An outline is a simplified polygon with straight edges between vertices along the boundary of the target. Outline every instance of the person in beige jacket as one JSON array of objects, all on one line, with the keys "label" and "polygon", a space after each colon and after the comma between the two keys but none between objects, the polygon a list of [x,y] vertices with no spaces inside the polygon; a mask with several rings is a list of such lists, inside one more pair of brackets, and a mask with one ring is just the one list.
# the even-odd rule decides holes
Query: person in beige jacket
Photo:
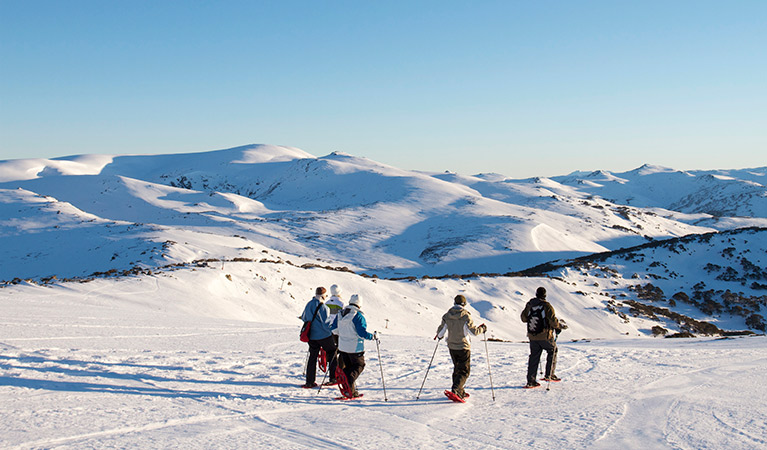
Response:
[{"label": "person in beige jacket", "polygon": [[447,344],[454,366],[451,392],[461,399],[464,399],[470,395],[464,391],[464,385],[470,374],[470,343],[468,339],[469,334],[478,335],[487,331],[486,325],[474,326],[470,313],[465,309],[466,299],[463,295],[457,295],[454,299],[454,306],[445,313],[437,330],[436,339],[442,339],[447,332]]}]

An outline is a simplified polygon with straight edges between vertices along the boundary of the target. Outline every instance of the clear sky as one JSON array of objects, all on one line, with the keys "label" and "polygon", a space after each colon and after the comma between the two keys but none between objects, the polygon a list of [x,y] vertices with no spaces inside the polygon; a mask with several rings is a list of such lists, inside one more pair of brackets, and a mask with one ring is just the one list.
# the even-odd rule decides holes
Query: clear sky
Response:
[{"label": "clear sky", "polygon": [[52,157],[91,153],[121,154],[199,152],[255,143],[289,145],[319,156],[338,150],[408,169],[464,173],[498,172],[514,178],[559,175],[578,170],[630,170],[646,162],[681,169],[767,167],[767,1],[573,1],[361,1],[161,1],[0,0],[0,159]]}]

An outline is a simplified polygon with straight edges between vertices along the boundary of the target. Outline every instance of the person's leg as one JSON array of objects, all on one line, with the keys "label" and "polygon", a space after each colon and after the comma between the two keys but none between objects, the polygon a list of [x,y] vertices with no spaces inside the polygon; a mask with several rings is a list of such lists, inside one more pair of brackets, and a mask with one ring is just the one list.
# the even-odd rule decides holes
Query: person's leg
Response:
[{"label": "person's leg", "polygon": [[307,364],[306,373],[306,381],[305,385],[310,386],[314,384],[316,380],[317,359],[321,346],[319,342],[320,341],[310,340],[308,344],[309,344],[309,356]]},{"label": "person's leg", "polygon": [[349,354],[349,359],[348,361],[350,366],[348,374],[348,379],[351,392],[353,396],[357,396],[358,392],[356,388],[356,381],[364,369],[365,365],[364,352],[359,352],[361,353]]},{"label": "person's leg", "polygon": [[470,374],[470,350],[467,349],[463,350],[452,350],[451,348],[450,353],[454,365],[453,378],[453,384],[451,390],[457,395],[462,398],[464,397],[464,386]]},{"label": "person's leg", "polygon": [[557,355],[558,348],[554,341],[542,341],[542,348],[546,350],[547,354],[547,360],[546,364],[545,377],[549,378],[550,376],[555,374]]},{"label": "person's leg", "polygon": [[338,380],[341,393],[345,396],[351,396],[352,392],[348,380],[348,375],[347,373],[351,363],[350,360],[350,354],[343,352],[339,352],[339,368],[343,374],[343,378]]},{"label": "person's leg", "polygon": [[536,383],[538,367],[540,359],[541,354],[543,349],[540,345],[540,341],[530,340],[530,354],[528,362],[527,381],[528,384],[532,384]]},{"label": "person's leg", "polygon": [[335,378],[336,368],[338,364],[337,348],[334,337],[332,335],[320,341],[319,340],[320,344],[325,351],[327,355],[329,361],[328,372],[329,370],[328,376],[331,383],[335,382]]}]

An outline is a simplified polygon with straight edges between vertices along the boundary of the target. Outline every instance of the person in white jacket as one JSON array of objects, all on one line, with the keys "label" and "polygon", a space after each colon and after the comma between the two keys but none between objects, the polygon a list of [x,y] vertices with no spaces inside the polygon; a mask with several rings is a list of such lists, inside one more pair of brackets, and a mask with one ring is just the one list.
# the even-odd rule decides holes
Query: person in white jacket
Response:
[{"label": "person in white jacket", "polygon": [[[330,297],[326,303],[331,315],[330,320],[332,324],[339,316],[337,315],[342,311],[345,306],[341,296],[342,290],[338,285],[334,284],[330,286]],[[344,365],[343,360],[338,356],[336,356],[337,362],[339,368],[343,369]],[[333,335],[336,346],[338,346],[338,335]]]},{"label": "person in white jacket", "polygon": [[350,297],[349,305],[339,313],[333,327],[333,333],[339,336],[338,349],[340,358],[343,363],[343,371],[346,376],[350,392],[343,394],[350,398],[356,398],[361,396],[356,388],[356,380],[365,368],[364,349],[364,340],[370,340],[377,339],[377,334],[368,332],[366,320],[361,310],[362,299],[359,295],[355,294]]},{"label": "person in white jacket", "polygon": [[330,287],[330,297],[326,304],[329,309],[331,314],[334,316],[342,310],[345,306],[343,301],[341,298],[341,289],[338,285],[334,284]]}]

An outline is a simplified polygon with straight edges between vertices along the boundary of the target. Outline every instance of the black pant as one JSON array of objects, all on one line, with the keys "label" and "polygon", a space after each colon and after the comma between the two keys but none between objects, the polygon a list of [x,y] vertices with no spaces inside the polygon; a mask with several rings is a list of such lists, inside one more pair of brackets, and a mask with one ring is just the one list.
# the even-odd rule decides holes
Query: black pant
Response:
[{"label": "black pant", "polygon": [[336,345],[332,335],[320,340],[309,340],[309,356],[306,373],[306,384],[309,385],[314,384],[316,380],[317,360],[320,349],[321,348],[325,350],[329,363],[328,371],[331,382],[335,380],[335,371],[337,364],[337,358],[334,357],[336,353]]},{"label": "black pant", "polygon": [[464,386],[470,374],[470,349],[465,349],[457,350],[449,349],[449,350],[454,366],[453,377],[452,392],[461,397],[464,397]]},{"label": "black pant", "polygon": [[527,379],[528,383],[535,382],[537,377],[536,375],[540,360],[541,355],[544,350],[547,352],[547,358],[545,376],[548,377],[555,374],[557,351],[557,346],[555,340],[530,340],[530,354],[528,364],[528,368]]},{"label": "black pant", "polygon": [[354,395],[357,391],[356,386],[356,380],[363,371],[365,366],[364,352],[356,353],[350,353],[340,352],[341,359],[343,366],[343,370],[347,378],[351,393]]}]

